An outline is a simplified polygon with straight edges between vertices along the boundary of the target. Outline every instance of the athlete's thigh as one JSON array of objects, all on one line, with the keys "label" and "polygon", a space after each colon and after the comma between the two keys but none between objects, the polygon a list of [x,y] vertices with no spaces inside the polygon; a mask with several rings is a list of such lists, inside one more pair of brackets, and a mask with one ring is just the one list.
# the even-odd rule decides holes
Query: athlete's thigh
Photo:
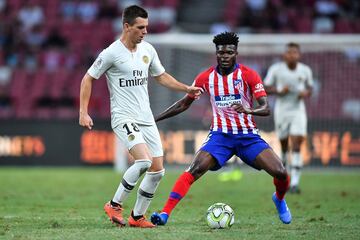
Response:
[{"label": "athlete's thigh", "polygon": [[207,172],[207,171],[216,167],[217,163],[214,157],[209,153],[205,151],[200,150],[196,153],[195,157],[189,167],[186,171],[191,173],[195,178],[196,179],[200,178],[203,174]]},{"label": "athlete's thigh", "polygon": [[262,151],[256,158],[254,164],[256,168],[265,170],[268,174],[269,173],[271,176],[280,178],[283,176],[277,176],[280,174],[285,172],[285,170],[281,160],[271,148],[267,148]]},{"label": "athlete's thigh", "polygon": [[153,157],[163,157],[163,149],[161,140],[159,132],[157,127],[156,124],[152,124],[154,125],[138,125],[147,144]]},{"label": "athlete's thigh", "polygon": [[256,169],[261,170],[255,165],[255,161],[258,155],[265,149],[267,149],[271,147],[257,134],[252,134],[248,134],[243,136],[239,136],[237,139],[236,144],[236,155],[243,161],[250,166],[254,167]]},{"label": "athlete's thigh", "polygon": [[212,166],[211,170],[215,171],[219,169],[234,155],[235,151],[235,143],[231,136],[223,133],[221,132],[210,132],[207,138],[204,143],[200,149],[200,150],[209,154],[210,154],[217,164],[213,167]]},{"label": "athlete's thigh", "polygon": [[132,122],[125,122],[127,123],[122,123],[113,129],[116,135],[122,142],[129,151],[132,156],[134,160],[141,159],[150,159],[150,161],[152,157],[149,149],[141,131],[140,130],[137,124]]}]

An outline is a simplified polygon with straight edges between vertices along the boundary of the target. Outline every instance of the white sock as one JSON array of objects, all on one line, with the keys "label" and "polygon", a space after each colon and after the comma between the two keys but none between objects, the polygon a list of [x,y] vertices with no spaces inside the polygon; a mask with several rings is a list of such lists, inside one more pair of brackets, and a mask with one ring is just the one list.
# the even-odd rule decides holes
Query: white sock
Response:
[{"label": "white sock", "polygon": [[300,181],[302,165],[303,165],[302,158],[299,152],[294,152],[292,156],[291,176],[291,180],[290,187],[294,186],[298,186]]},{"label": "white sock", "polygon": [[165,173],[165,169],[163,169],[157,172],[146,172],[146,174],[141,183],[138,190],[137,199],[133,212],[134,216],[138,216],[143,215],[145,214],[149,206],[162,177],[163,177]]},{"label": "white sock", "polygon": [[148,159],[139,159],[141,160],[136,160],[132,166],[127,169],[120,184],[119,185],[117,190],[113,198],[113,201],[122,205],[125,200],[126,200],[131,191],[134,187],[141,176],[151,165],[151,161]]}]

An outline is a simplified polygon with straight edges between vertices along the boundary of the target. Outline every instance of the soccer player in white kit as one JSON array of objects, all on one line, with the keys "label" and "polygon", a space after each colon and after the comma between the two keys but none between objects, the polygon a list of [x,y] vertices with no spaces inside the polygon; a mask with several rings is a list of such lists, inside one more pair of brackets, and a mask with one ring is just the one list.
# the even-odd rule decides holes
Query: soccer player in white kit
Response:
[{"label": "soccer player in white kit", "polygon": [[[311,96],[313,84],[312,72],[309,66],[299,62],[300,56],[300,46],[296,43],[291,42],[287,44],[283,62],[276,63],[269,68],[267,75],[264,80],[265,88],[268,94],[273,94],[277,95],[274,112],[275,129],[280,140],[282,151],[282,160],[285,165],[288,161],[290,151],[291,153],[291,174],[290,193],[300,193],[299,183],[303,162],[300,153],[300,147],[307,134],[307,118],[304,99]],[[288,143],[290,139],[291,144]]]},{"label": "soccer player in white kit", "polygon": [[91,130],[93,122],[88,113],[88,104],[90,99],[93,81],[105,73],[110,94],[111,114],[111,125],[116,135],[125,144],[135,161],[133,165],[127,169],[119,186],[112,200],[105,204],[104,209],[110,220],[120,226],[125,226],[122,206],[131,191],[137,183],[139,178],[145,173],[144,177],[140,184],[135,205],[128,220],[128,224],[133,227],[149,228],[154,226],[151,222],[146,220],[144,215],[164,174],[163,161],[163,151],[160,137],[150,106],[148,92],[148,74],[154,77],[161,85],[174,90],[186,92],[197,96],[202,93],[200,88],[183,84],[179,82],[166,72],[160,61],[156,51],[151,44],[142,40],[147,33],[148,15],[144,8],[134,5],[123,9],[123,31],[119,39],[102,51],[82,79],[80,93],[80,101],[79,124]]}]

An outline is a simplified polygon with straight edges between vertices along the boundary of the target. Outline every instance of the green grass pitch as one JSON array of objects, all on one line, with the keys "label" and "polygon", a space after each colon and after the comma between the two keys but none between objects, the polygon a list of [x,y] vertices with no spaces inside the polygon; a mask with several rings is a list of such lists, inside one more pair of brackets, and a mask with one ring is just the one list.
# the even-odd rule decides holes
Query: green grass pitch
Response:
[{"label": "green grass pitch", "polygon": [[[110,223],[102,209],[105,202],[113,196],[121,177],[110,168],[4,168],[0,169],[0,239],[161,239],[214,239],[218,240],[235,239],[360,239],[360,169],[352,171],[316,170],[305,170],[302,183],[303,194],[299,195],[287,195],[287,200],[293,216],[293,221],[289,226],[281,223],[271,200],[273,189],[272,180],[266,173],[247,170],[240,182],[218,182],[216,173],[209,173],[193,185],[192,189],[174,211],[167,225],[153,229],[118,228]],[[208,206],[216,202],[228,203],[235,210],[235,222],[231,229],[211,230],[206,226],[205,215]],[[154,211],[161,209],[180,171],[168,170],[149,209],[148,216]],[[128,216],[134,203],[136,192],[134,191],[125,206],[125,214]]]}]

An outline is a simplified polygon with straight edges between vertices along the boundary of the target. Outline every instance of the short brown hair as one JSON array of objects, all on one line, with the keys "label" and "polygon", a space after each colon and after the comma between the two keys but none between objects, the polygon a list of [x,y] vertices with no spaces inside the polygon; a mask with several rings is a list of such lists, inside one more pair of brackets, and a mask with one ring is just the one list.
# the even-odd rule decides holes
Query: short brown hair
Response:
[{"label": "short brown hair", "polygon": [[136,18],[139,17],[144,18],[148,18],[148,14],[146,10],[136,5],[132,5],[127,7],[123,10],[122,18],[123,20],[123,24],[126,23],[130,24],[128,25],[133,25]]},{"label": "short brown hair", "polygon": [[297,43],[293,42],[289,42],[286,46],[288,48],[289,48],[293,47],[298,49],[299,51],[300,49],[300,45]]}]

